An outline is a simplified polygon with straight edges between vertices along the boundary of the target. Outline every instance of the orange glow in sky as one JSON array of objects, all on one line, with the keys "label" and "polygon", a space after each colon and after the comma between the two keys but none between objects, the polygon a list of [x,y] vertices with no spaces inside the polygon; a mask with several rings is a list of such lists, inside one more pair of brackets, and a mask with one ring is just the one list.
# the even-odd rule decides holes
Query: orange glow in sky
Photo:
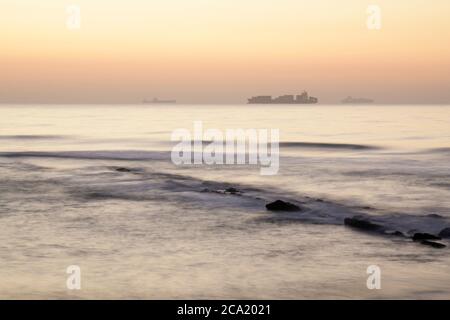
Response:
[{"label": "orange glow in sky", "polygon": [[[349,95],[375,98],[378,102],[395,103],[450,103],[450,2],[446,0],[425,1],[419,0],[375,1],[381,10],[381,29],[371,31],[366,24],[368,18],[367,7],[374,2],[351,0],[319,0],[311,1],[289,0],[188,0],[130,0],[126,1],[86,0],[63,1],[57,0],[28,1],[24,0],[2,0],[0,6],[0,102],[29,103],[139,103],[142,98],[151,97],[175,98],[185,103],[222,103],[245,102],[248,96],[263,94],[275,95],[298,92],[305,89],[325,102],[335,102]],[[65,9],[70,3],[80,7],[80,29],[73,30],[67,27],[68,14]]]}]

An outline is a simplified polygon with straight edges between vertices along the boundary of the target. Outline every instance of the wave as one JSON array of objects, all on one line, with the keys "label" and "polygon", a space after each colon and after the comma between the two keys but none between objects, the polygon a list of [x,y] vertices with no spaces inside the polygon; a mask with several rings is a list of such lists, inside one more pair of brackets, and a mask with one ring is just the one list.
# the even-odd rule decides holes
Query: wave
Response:
[{"label": "wave", "polygon": [[[90,187],[86,185],[72,189],[71,194],[92,201],[116,200],[131,201],[163,201],[166,205],[175,206],[180,209],[196,207],[215,214],[219,214],[221,209],[257,214],[248,220],[249,223],[275,223],[280,225],[298,223],[337,225],[343,226],[346,218],[361,217],[366,220],[381,227],[382,232],[376,234],[384,236],[391,236],[395,232],[400,233],[407,239],[416,232],[425,232],[437,234],[444,228],[450,225],[450,219],[445,216],[434,214],[415,215],[402,212],[390,212],[372,207],[364,206],[357,206],[351,203],[343,203],[326,199],[319,199],[286,191],[282,189],[272,187],[268,190],[251,184],[233,183],[206,180],[188,175],[149,171],[144,168],[131,168],[127,171],[123,170],[118,171],[116,167],[105,167],[111,172],[115,172],[115,178],[108,184],[103,179],[100,187],[97,182]],[[299,212],[275,212],[267,211],[265,205],[279,199],[290,202],[303,209]],[[356,230],[374,233],[370,230]],[[121,176],[124,180],[116,180]]]},{"label": "wave", "polygon": [[450,154],[450,147],[446,147],[442,148],[436,148],[428,149],[424,152],[438,153],[445,154]]},{"label": "wave", "polygon": [[[377,146],[358,144],[336,143],[307,142],[279,142],[279,147],[290,148],[310,148],[331,149],[354,150],[378,150],[383,148]],[[210,144],[215,141],[207,140],[197,141],[204,146]],[[166,144],[172,144],[177,142],[161,141],[161,143]],[[192,141],[191,144],[193,145],[196,141]],[[225,141],[222,143],[225,145]]]},{"label": "wave", "polygon": [[59,135],[0,135],[0,140],[49,140],[64,139],[68,137],[69,136]]},{"label": "wave", "polygon": [[[250,184],[230,183],[223,181],[212,181],[188,175],[163,172],[156,166],[138,166],[131,168],[108,166],[78,168],[71,176],[66,175],[62,178],[52,178],[52,185],[59,181],[58,188],[66,191],[68,196],[82,199],[82,201],[152,201],[157,205],[189,211],[194,208],[213,214],[219,214],[223,211],[238,211],[244,214],[251,213],[248,223],[276,223],[280,224],[303,223],[339,225],[343,226],[346,218],[362,216],[372,223],[381,226],[384,231],[392,231],[404,234],[406,239],[413,232],[426,232],[436,234],[450,224],[446,211],[435,210],[446,215],[437,217],[428,215],[429,211],[420,216],[401,212],[392,212],[370,207],[357,206],[353,203],[314,198],[272,186],[266,188]],[[66,152],[18,152],[0,153],[0,156],[19,157],[50,157],[76,159],[100,159],[129,160],[168,159],[168,152],[136,151],[70,151]],[[302,208],[301,212],[272,212],[266,210],[265,205],[278,199],[290,202]],[[9,183],[5,183],[4,188],[8,189]],[[387,232],[380,235],[390,236]]]},{"label": "wave", "polygon": [[280,142],[279,145],[280,147],[291,148],[316,148],[331,149],[364,150],[374,150],[381,149],[380,147],[376,146],[357,144],[333,143],[304,142]]},{"label": "wave", "polygon": [[168,152],[160,151],[147,151],[125,150],[120,150],[118,151],[74,151],[52,152],[31,151],[29,152],[0,152],[0,157],[13,158],[51,158],[74,159],[106,160],[125,160],[129,161],[156,160],[165,160],[170,159],[170,155]]}]

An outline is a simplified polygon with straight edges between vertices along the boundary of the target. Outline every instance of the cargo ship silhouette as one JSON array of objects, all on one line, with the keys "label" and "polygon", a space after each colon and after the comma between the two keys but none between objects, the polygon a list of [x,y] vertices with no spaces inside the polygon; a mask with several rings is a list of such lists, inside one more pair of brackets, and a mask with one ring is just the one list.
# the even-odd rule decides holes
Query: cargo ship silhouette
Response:
[{"label": "cargo ship silhouette", "polygon": [[354,98],[350,96],[349,96],[341,101],[342,104],[370,104],[374,102],[374,100],[365,98]]},{"label": "cargo ship silhouette", "polygon": [[157,98],[152,98],[154,99],[150,100],[145,99],[141,102],[144,104],[175,104],[176,102],[176,100],[161,100]]},{"label": "cargo ship silhouette", "polygon": [[314,97],[310,97],[306,91],[304,91],[299,95],[284,95],[274,98],[271,96],[256,96],[248,99],[248,104],[314,104],[318,103],[318,99]]}]

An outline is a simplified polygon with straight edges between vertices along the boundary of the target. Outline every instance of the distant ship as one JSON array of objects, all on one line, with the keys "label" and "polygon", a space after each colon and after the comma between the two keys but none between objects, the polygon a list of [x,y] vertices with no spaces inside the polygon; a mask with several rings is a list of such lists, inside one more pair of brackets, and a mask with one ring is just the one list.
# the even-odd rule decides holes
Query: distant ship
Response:
[{"label": "distant ship", "polygon": [[369,104],[374,103],[374,100],[370,99],[362,98],[354,98],[350,96],[349,96],[340,102],[344,103],[342,104]]},{"label": "distant ship", "polygon": [[176,100],[161,100],[157,98],[154,98],[151,100],[144,99],[142,102],[142,103],[147,104],[175,104],[176,102]]},{"label": "distant ship", "polygon": [[314,104],[318,103],[318,99],[314,97],[310,97],[306,91],[304,91],[299,95],[284,95],[274,98],[271,96],[256,96],[248,99],[248,104]]}]

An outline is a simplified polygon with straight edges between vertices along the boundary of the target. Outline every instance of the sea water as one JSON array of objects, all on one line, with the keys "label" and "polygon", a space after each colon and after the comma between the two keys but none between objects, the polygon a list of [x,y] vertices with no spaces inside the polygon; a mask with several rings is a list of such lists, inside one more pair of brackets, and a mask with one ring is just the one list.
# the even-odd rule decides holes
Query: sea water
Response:
[{"label": "sea water", "polygon": [[[344,225],[344,218],[362,215],[395,231],[437,233],[450,224],[450,107],[437,105],[365,106],[313,105],[309,106],[257,105],[39,105],[0,105],[0,298],[227,298],[266,298],[270,299],[333,298],[450,298],[450,242],[443,239],[446,249],[436,249],[416,243],[407,238],[361,232]],[[278,129],[280,134],[280,160],[278,174],[264,177],[256,165],[176,165],[171,161],[170,152],[175,143],[170,141],[171,133],[178,128],[192,129],[194,121],[201,121],[206,129]],[[304,209],[299,212],[281,213],[266,211],[265,204],[278,199],[296,203]],[[81,271],[81,290],[68,290],[66,267],[77,265]],[[374,265],[381,269],[381,290],[367,288],[367,268]],[[239,195],[223,192],[228,187],[239,189]]]}]

